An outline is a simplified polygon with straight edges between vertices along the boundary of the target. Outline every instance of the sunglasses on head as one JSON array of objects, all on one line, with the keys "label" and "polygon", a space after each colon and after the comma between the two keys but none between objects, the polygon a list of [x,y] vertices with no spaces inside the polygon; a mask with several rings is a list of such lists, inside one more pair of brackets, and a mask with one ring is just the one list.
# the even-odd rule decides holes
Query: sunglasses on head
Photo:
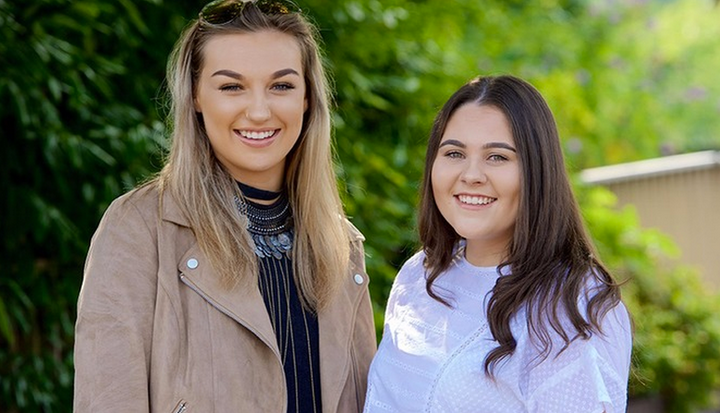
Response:
[{"label": "sunglasses on head", "polygon": [[231,22],[241,14],[245,7],[251,4],[255,6],[258,10],[267,15],[272,15],[296,13],[300,13],[301,9],[291,1],[287,0],[215,0],[205,5],[199,14],[199,18],[202,22],[213,25],[221,25]]}]

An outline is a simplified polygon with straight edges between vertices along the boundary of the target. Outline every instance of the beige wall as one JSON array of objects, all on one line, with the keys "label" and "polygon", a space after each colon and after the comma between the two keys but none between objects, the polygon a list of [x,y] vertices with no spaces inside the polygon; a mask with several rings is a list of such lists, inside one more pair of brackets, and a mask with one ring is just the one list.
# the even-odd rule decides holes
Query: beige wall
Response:
[{"label": "beige wall", "polygon": [[632,180],[602,184],[616,193],[620,205],[635,204],[642,227],[656,228],[672,237],[682,251],[681,263],[697,267],[700,271],[702,276],[714,290],[720,291],[720,165],[711,168],[638,178]]}]

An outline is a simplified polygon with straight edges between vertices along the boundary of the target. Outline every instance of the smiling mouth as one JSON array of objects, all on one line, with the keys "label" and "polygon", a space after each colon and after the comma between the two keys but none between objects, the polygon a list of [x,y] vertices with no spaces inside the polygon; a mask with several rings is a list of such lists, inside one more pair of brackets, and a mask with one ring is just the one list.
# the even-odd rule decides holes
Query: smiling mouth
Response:
[{"label": "smiling mouth", "polygon": [[260,131],[252,131],[236,130],[237,133],[244,138],[255,140],[263,140],[271,137],[275,135],[278,130]]},{"label": "smiling mouth", "polygon": [[457,197],[461,203],[465,204],[474,205],[487,205],[497,200],[497,198],[494,198],[482,196],[458,195]]}]

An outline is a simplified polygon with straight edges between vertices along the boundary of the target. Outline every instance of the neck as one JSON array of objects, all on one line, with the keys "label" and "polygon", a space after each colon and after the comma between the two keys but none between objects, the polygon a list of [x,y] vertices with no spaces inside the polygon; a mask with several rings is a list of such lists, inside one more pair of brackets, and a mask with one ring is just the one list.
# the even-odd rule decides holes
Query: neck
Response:
[{"label": "neck", "polygon": [[509,252],[506,245],[494,245],[486,243],[482,243],[467,241],[465,247],[465,259],[474,266],[481,267],[492,267],[500,265],[507,257]]},{"label": "neck", "polygon": [[282,191],[274,192],[276,191],[270,191],[253,187],[244,183],[237,181],[239,187],[244,196],[249,199],[259,204],[266,205],[272,204],[275,201],[282,195]]}]

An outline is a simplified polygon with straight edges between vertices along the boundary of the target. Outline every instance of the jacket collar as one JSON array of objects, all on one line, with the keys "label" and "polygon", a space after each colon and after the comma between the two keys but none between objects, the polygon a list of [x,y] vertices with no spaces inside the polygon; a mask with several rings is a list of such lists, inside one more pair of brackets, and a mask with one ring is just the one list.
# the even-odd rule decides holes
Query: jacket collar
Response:
[{"label": "jacket collar", "polygon": [[160,212],[162,220],[174,223],[184,227],[190,227],[189,221],[176,201],[170,190],[163,190],[162,192],[160,207]]}]

